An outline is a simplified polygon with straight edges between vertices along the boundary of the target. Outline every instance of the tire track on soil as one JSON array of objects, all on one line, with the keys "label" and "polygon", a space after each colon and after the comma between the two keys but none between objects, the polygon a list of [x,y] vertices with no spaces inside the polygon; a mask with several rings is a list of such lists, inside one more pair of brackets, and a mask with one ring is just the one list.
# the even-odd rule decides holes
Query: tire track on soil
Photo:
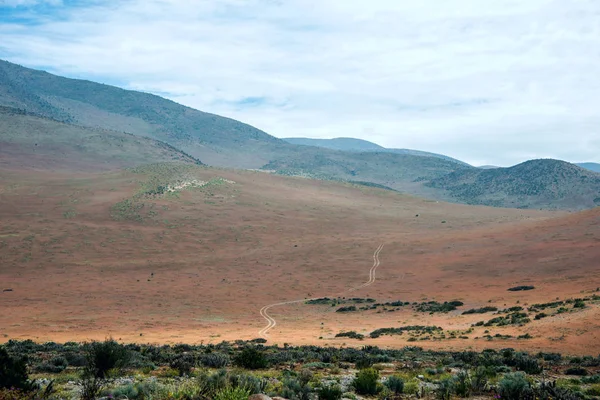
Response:
[{"label": "tire track on soil", "polygon": [[[261,308],[259,312],[262,317],[267,321],[267,325],[258,332],[259,336],[266,337],[269,330],[273,329],[277,324],[276,320],[268,314],[268,310],[274,307],[299,303],[317,299],[321,297],[317,297],[313,298],[280,302],[267,305]],[[347,292],[352,292],[371,285],[376,281],[376,271],[380,264],[379,255],[385,244],[380,244],[375,251],[373,255],[373,265],[369,271],[369,280],[366,282],[356,287],[350,288],[335,295],[336,297]]]}]

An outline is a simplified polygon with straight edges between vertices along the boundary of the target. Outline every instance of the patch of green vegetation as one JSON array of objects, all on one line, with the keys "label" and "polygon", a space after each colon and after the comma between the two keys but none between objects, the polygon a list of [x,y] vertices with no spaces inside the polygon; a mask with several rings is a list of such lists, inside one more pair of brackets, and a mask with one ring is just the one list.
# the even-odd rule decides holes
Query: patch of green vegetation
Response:
[{"label": "patch of green vegetation", "polygon": [[440,303],[436,301],[423,302],[415,306],[416,311],[422,312],[437,313],[445,313],[458,309],[456,308],[465,304],[460,301],[455,300],[448,302]]},{"label": "patch of green vegetation", "polygon": [[348,331],[346,332],[341,332],[335,335],[335,337],[347,337],[349,338],[363,340],[365,336],[362,334],[358,333],[354,331]]},{"label": "patch of green vegetation", "polygon": [[414,332],[417,334],[427,334],[438,333],[444,330],[440,327],[432,326],[410,325],[412,326],[407,326],[395,328],[380,328],[370,333],[370,338],[377,338],[384,335],[401,335],[405,332]]},{"label": "patch of green vegetation", "polygon": [[462,313],[463,315],[474,314],[480,314],[490,312],[498,311],[498,309],[497,307],[488,306],[484,307],[475,309],[471,309],[467,310]]},{"label": "patch of green vegetation", "polygon": [[526,285],[520,285],[522,286],[517,286],[506,289],[509,291],[527,291],[535,289],[535,287],[534,286]]},{"label": "patch of green vegetation", "polygon": [[531,321],[526,313],[522,312],[515,312],[507,314],[506,316],[501,316],[493,318],[488,321],[483,325],[487,327],[492,326],[520,325],[522,325],[530,322]]}]

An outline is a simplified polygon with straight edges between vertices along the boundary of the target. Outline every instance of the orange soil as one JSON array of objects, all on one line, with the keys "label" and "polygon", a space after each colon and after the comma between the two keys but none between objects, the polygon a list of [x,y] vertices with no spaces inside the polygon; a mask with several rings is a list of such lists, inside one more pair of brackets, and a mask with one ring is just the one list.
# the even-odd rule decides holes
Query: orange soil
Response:
[{"label": "orange soil", "polygon": [[[587,295],[600,286],[600,209],[575,214],[456,205],[423,200],[382,190],[275,176],[262,173],[203,169],[197,179],[221,177],[237,182],[209,188],[184,190],[179,198],[165,197],[145,200],[146,209],[152,205],[158,215],[142,222],[114,221],[110,216],[110,206],[136,192],[138,176],[127,173],[61,175],[57,173],[0,170],[0,289],[14,289],[0,294],[0,340],[25,339],[62,341],[100,339],[110,336],[127,342],[194,343],[255,338],[266,323],[258,310],[269,303],[313,297],[329,296],[367,281],[375,248],[384,242],[375,284],[352,293],[351,297],[371,297],[381,301],[464,300],[462,310],[491,304],[501,308]],[[492,318],[491,314],[463,316],[458,312],[431,315],[412,311],[335,313],[332,307],[297,304],[272,308],[269,312],[278,322],[269,333],[270,342],[300,344],[405,346],[407,336],[389,336],[363,341],[332,338],[337,332],[351,330],[367,333],[376,328],[418,324],[465,330],[474,322]],[[535,321],[522,327],[478,328],[465,339],[417,342],[421,347],[450,349],[508,347],[586,354],[599,353],[600,306],[594,304],[583,310]],[[529,331],[533,340],[481,340],[484,330],[515,336]],[[519,284],[535,284],[536,290],[510,293],[505,289]]]}]

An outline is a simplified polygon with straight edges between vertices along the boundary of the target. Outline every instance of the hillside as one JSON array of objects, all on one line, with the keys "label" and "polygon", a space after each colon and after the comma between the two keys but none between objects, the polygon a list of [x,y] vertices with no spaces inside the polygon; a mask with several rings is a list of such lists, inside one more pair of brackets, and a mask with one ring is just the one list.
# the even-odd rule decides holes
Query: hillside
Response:
[{"label": "hillside", "polygon": [[[0,170],[0,282],[11,292],[0,292],[0,340],[27,338],[42,342],[101,339],[111,336],[128,342],[142,340],[153,343],[219,343],[225,340],[254,339],[266,323],[259,310],[268,304],[311,297],[347,296],[347,291],[368,282],[375,249],[384,244],[373,284],[353,291],[351,297],[376,299],[377,303],[461,300],[465,305],[452,313],[421,312],[411,306],[364,309],[342,314],[330,305],[291,304],[270,310],[278,325],[269,332],[269,344],[374,345],[398,348],[411,344],[409,334],[355,340],[335,337],[339,332],[354,331],[367,335],[376,329],[412,325],[433,325],[443,327],[446,338],[418,341],[419,346],[431,348],[475,349],[485,347],[582,352],[597,344],[599,306],[589,303],[584,310],[551,315],[541,321],[534,319],[522,326],[478,326],[471,329],[471,325],[500,315],[461,315],[465,310],[487,306],[502,308],[588,296],[600,285],[597,263],[600,252],[599,208],[582,214],[469,206],[424,200],[390,191],[342,183],[285,177],[260,172],[219,169],[200,166],[163,163],[101,174]],[[507,288],[529,284],[537,289],[526,292],[507,292]],[[511,339],[483,339],[487,335],[512,335]],[[172,193],[163,193],[166,186],[181,188]],[[533,339],[516,339],[527,332]],[[562,335],[560,342],[548,339]]]},{"label": "hillside", "polygon": [[441,154],[409,149],[404,149],[386,148],[372,142],[360,139],[352,138],[315,139],[307,138],[284,138],[283,140],[293,144],[308,146],[312,146],[331,149],[335,150],[355,152],[384,152],[407,155],[412,155],[430,157],[434,157],[456,162],[462,164],[469,165],[461,161]]},{"label": "hillside", "polygon": [[440,158],[388,153],[376,153],[372,152],[354,153],[351,158],[344,152],[331,153],[326,156],[318,153],[308,151],[303,154],[274,161],[266,165],[264,169],[273,171],[279,174],[312,177],[324,179],[338,179],[356,182],[370,182],[401,191],[422,196],[440,198],[439,194],[424,187],[422,182],[444,176],[453,171],[469,170],[473,168]]},{"label": "hillside", "polygon": [[434,188],[446,190],[455,201],[471,204],[480,204],[503,207],[527,208],[572,209],[583,209],[600,205],[600,175],[563,161],[548,159],[528,161],[509,168],[481,169],[472,169],[453,172],[443,177],[431,180],[427,185]]},{"label": "hillside", "polygon": [[164,141],[212,165],[245,168],[258,168],[270,160],[274,154],[290,145],[249,125],[227,118],[199,111],[151,94],[128,90],[84,80],[70,79],[31,69],[0,60],[0,105],[22,109],[61,121],[84,126],[123,131]]},{"label": "hillside", "polygon": [[82,171],[94,171],[109,170],[155,162],[174,161],[191,164],[200,162],[167,144],[152,139],[114,131],[79,127],[9,108],[0,106],[0,168],[5,168]]},{"label": "hillside", "polygon": [[591,171],[598,172],[600,173],[600,164],[598,163],[587,162],[585,163],[576,163],[575,165],[579,166],[580,167]]}]

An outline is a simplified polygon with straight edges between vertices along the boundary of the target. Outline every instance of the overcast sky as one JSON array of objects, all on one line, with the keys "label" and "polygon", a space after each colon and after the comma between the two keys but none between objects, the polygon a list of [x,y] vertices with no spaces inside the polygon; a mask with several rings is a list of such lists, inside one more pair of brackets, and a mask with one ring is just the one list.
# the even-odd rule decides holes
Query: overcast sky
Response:
[{"label": "overcast sky", "polygon": [[600,0],[158,0],[0,0],[0,58],[65,76],[83,78],[160,95],[198,109],[238,119],[278,137],[358,137],[389,147],[410,148],[447,154],[476,165],[489,164],[507,166],[532,158],[556,158],[572,161],[600,161]]}]

